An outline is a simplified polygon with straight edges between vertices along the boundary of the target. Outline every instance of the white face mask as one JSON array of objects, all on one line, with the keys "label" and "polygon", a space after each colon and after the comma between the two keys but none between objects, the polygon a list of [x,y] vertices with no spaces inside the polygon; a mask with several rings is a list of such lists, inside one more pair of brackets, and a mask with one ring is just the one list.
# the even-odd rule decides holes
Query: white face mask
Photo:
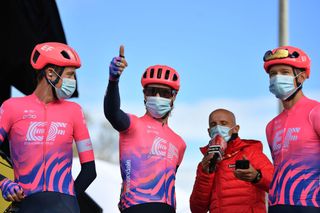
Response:
[{"label": "white face mask", "polygon": [[150,96],[146,97],[146,107],[149,113],[155,118],[160,118],[164,117],[167,113],[171,111],[172,107],[171,106],[171,99],[164,98],[156,96]]},{"label": "white face mask", "polygon": [[286,100],[287,99],[296,91],[303,85],[301,84],[295,88],[294,82],[295,78],[299,76],[300,74],[296,75],[298,76],[282,75],[276,75],[270,78],[270,84],[269,89],[271,93],[272,93],[278,98],[282,100]]},{"label": "white face mask", "polygon": [[231,128],[230,128],[226,126],[217,125],[215,126],[211,128],[210,127],[209,133],[211,138],[214,138],[217,134],[220,135],[227,143],[230,140],[231,136],[232,135],[229,135],[230,130],[234,128],[236,125]]}]

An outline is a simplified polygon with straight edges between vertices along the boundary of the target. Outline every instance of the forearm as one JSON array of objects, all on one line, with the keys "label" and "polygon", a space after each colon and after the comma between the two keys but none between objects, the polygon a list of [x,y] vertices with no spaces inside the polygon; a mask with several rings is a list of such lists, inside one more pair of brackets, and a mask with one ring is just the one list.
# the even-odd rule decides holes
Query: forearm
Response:
[{"label": "forearm", "polygon": [[96,177],[97,176],[95,166],[95,162],[93,161],[89,161],[91,162],[88,162],[81,164],[81,170],[74,183],[76,195],[80,194],[78,193],[83,193],[93,181]]},{"label": "forearm", "polygon": [[130,121],[129,116],[120,109],[120,96],[119,92],[118,81],[109,81],[109,82],[106,94],[104,98],[104,112],[105,116],[114,128],[118,131],[122,131],[128,129],[130,125]]},{"label": "forearm", "polygon": [[254,183],[256,187],[257,187],[262,190],[263,190],[268,193],[270,184],[272,180],[274,170],[274,166],[273,165],[267,157],[263,154],[254,160],[255,164],[255,169],[260,171],[261,173],[262,178],[256,183]]},{"label": "forearm", "polygon": [[256,186],[257,187],[261,189],[262,190],[263,190],[268,193],[270,184],[272,179],[273,169],[274,168],[265,168],[260,170],[262,175],[262,177],[259,182],[255,184]]}]

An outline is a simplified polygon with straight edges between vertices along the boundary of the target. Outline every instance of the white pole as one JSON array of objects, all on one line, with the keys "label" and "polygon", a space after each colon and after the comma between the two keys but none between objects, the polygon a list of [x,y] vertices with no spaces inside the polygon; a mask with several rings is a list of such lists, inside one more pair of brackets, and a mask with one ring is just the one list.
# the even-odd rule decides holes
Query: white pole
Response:
[{"label": "white pole", "polygon": [[[288,24],[289,20],[288,15],[288,1],[286,0],[279,0],[279,38],[279,46],[285,46],[289,44],[288,40]],[[283,108],[281,101],[279,101],[279,109],[278,107],[279,113],[282,112]]]}]

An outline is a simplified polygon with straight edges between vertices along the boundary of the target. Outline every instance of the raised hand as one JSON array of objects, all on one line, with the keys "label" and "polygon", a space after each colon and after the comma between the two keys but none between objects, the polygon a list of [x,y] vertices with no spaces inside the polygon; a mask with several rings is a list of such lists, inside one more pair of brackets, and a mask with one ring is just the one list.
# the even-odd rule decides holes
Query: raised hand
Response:
[{"label": "raised hand", "polygon": [[121,45],[119,51],[119,56],[113,58],[111,62],[110,61],[109,72],[109,79],[115,81],[119,79],[121,75],[124,70],[128,65],[126,59],[125,61],[124,51],[124,47],[125,46]]}]

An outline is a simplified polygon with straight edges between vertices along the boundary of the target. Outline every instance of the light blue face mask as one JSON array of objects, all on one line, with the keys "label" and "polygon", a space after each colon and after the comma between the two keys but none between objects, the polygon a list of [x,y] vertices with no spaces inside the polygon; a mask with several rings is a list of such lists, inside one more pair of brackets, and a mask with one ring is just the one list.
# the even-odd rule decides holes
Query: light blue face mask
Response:
[{"label": "light blue face mask", "polygon": [[63,78],[61,88],[59,88],[55,87],[56,92],[59,99],[66,99],[70,98],[75,91],[76,87],[76,80],[74,79],[67,78]]},{"label": "light blue face mask", "polygon": [[76,81],[75,79],[65,78],[61,78],[61,76],[54,71],[53,71],[58,77],[58,78],[62,79],[62,84],[60,88],[57,88],[49,79],[48,82],[52,85],[50,86],[54,87],[56,92],[58,100],[59,99],[66,99],[70,98],[75,91],[76,87]]},{"label": "light blue face mask", "polygon": [[297,90],[301,87],[302,84],[295,88],[294,81],[294,79],[300,75],[300,74],[296,76],[282,75],[276,75],[270,78],[270,82],[269,91],[275,95],[278,98],[282,100],[286,100],[287,99]]},{"label": "light blue face mask", "polygon": [[209,133],[211,138],[214,138],[217,134],[221,136],[226,142],[230,142],[229,141],[231,137],[231,135],[229,135],[230,130],[234,128],[235,126],[231,128],[230,128],[226,126],[217,125],[215,126],[211,128],[210,127]]},{"label": "light blue face mask", "polygon": [[164,98],[156,96],[150,96],[146,97],[146,107],[148,112],[155,118],[160,118],[164,117],[167,113],[171,111],[172,107],[171,106],[171,99]]}]

